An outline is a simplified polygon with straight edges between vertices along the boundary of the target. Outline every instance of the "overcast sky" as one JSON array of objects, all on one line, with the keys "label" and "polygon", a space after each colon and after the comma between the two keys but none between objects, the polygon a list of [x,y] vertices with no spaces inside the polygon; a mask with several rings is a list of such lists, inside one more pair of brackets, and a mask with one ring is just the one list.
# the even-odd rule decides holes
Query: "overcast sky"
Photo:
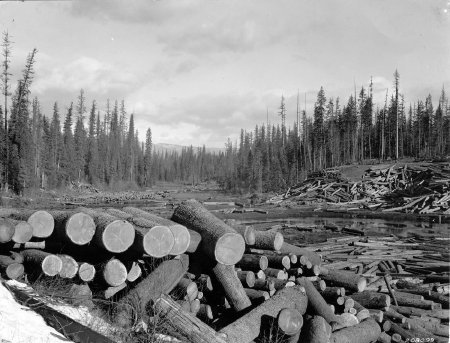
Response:
[{"label": "overcast sky", "polygon": [[443,85],[450,92],[450,0],[213,0],[80,0],[76,1],[0,1],[0,30],[9,32],[13,39],[12,65],[15,78],[19,77],[27,55],[35,46],[38,50],[32,94],[40,99],[44,114],[51,116],[52,104],[57,100],[63,113],[71,101],[76,101],[80,88],[84,89],[89,102],[95,99],[103,110],[107,99],[124,100],[129,113],[134,112],[136,125],[143,139],[147,127],[151,127],[154,142],[223,147],[228,137],[235,141],[241,128],[250,129],[266,120],[266,110],[272,123],[280,121],[276,114],[282,93],[287,99],[287,123],[291,125],[295,119],[297,90],[301,95],[301,110],[304,106],[305,93],[307,111],[311,112],[318,91],[323,85],[327,97],[341,97],[341,103],[347,101],[355,86],[367,86],[372,75],[376,100],[381,106],[387,89],[392,90],[393,73],[397,67],[400,74],[400,87],[407,103],[423,99],[430,93],[436,102]]}]

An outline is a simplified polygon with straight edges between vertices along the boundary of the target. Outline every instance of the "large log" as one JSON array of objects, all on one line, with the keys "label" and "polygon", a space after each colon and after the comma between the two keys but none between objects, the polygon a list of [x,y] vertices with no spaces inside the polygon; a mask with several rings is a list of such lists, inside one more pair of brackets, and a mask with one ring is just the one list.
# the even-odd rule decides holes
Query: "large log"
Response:
[{"label": "large log", "polygon": [[79,266],[75,259],[68,255],[62,254],[57,256],[62,260],[62,266],[61,270],[59,274],[62,278],[66,278],[71,279],[75,277],[77,275]]},{"label": "large log", "polygon": [[244,225],[246,226],[240,225],[235,225],[237,226],[232,226],[235,231],[241,235],[242,235],[245,241],[246,245],[251,246],[255,245],[255,230],[252,226]]},{"label": "large log", "polygon": [[34,249],[28,249],[21,252],[24,258],[24,265],[27,272],[37,274],[42,273],[48,276],[55,276],[61,271],[62,267],[62,263],[61,259],[57,256],[40,250]]},{"label": "large log", "polygon": [[145,278],[139,282],[123,297],[118,302],[115,309],[115,321],[120,325],[125,327],[128,326],[138,319],[145,318],[146,307],[150,301],[155,301],[163,294],[167,294],[171,292],[188,270],[189,264],[189,259],[187,255],[180,255],[180,259],[167,260],[163,262],[156,268]]},{"label": "large log", "polygon": [[305,289],[308,300],[308,307],[311,308],[312,312],[313,313],[324,318],[329,324],[335,322],[339,323],[340,321],[338,317],[334,313],[330,307],[322,296],[310,281],[304,277],[300,277],[302,278],[297,278],[296,283],[300,285]]},{"label": "large log", "polygon": [[78,245],[85,245],[91,241],[96,231],[96,225],[92,217],[86,213],[74,211],[50,211],[49,213],[54,217],[55,227],[53,234],[54,238]]},{"label": "large log", "polygon": [[255,242],[253,246],[258,249],[263,249],[279,251],[283,245],[284,239],[283,235],[281,233],[274,231],[255,231]]},{"label": "large log", "polygon": [[281,310],[278,315],[277,321],[278,329],[288,338],[285,339],[286,343],[297,343],[303,324],[303,318],[301,313],[297,309],[287,308]]},{"label": "large log", "polygon": [[184,226],[167,219],[161,217],[140,209],[132,207],[124,207],[123,210],[124,212],[129,213],[137,217],[141,217],[145,219],[153,221],[161,225],[168,227],[171,231],[174,237],[174,245],[170,251],[170,255],[179,255],[185,253],[190,245],[191,235],[188,229]]},{"label": "large log", "polygon": [[15,231],[14,225],[9,221],[5,219],[1,218],[0,219],[0,243],[6,243],[11,241]]},{"label": "large log", "polygon": [[100,266],[99,271],[100,269],[99,278],[101,275],[101,281],[104,281],[107,285],[112,286],[118,286],[125,282],[127,278],[127,270],[125,265],[119,260],[115,258],[111,258],[110,260]]},{"label": "large log", "polygon": [[287,255],[278,255],[280,256],[269,255],[268,257],[267,255],[268,263],[268,267],[273,268],[284,269],[288,270],[291,268],[291,264],[290,257]]},{"label": "large log", "polygon": [[46,211],[41,210],[37,211],[31,210],[20,210],[19,212],[11,214],[11,218],[18,220],[27,221],[33,229],[33,237],[41,238],[45,238],[49,237],[52,233],[54,229],[54,220],[52,216]]},{"label": "large log", "polygon": [[169,332],[173,332],[176,334],[180,334],[186,338],[189,342],[196,343],[231,343],[232,341],[225,340],[223,335],[215,331],[210,327],[192,314],[182,309],[181,306],[168,296],[164,294],[161,294],[154,304],[154,309],[155,315],[161,319],[161,325],[166,328]]},{"label": "large log", "polygon": [[429,316],[435,318],[439,318],[439,319],[448,321],[450,316],[450,312],[447,310],[442,310],[438,309],[434,310],[427,310],[419,308],[410,307],[404,306],[391,306],[392,309],[405,316],[424,316],[422,315]]},{"label": "large log", "polygon": [[133,244],[135,237],[135,228],[128,222],[123,220],[119,220],[108,214],[86,208],[77,209],[91,216],[96,224],[96,231],[94,237],[96,243],[105,250],[114,253],[121,253],[126,251]]},{"label": "large log", "polygon": [[123,220],[125,220],[133,225],[135,230],[135,237],[132,245],[130,249],[139,254],[147,254],[152,257],[159,258],[166,256],[169,254],[175,243],[174,236],[172,232],[167,226],[159,224],[157,221],[141,217],[137,217],[129,213],[115,209],[107,209],[107,214]]},{"label": "large log", "polygon": [[28,242],[33,236],[33,229],[29,223],[25,221],[16,220],[12,219],[7,220],[12,223],[14,226],[14,234],[12,237],[12,241],[16,243],[21,244]]},{"label": "large log", "polygon": [[368,343],[376,341],[381,332],[380,326],[373,319],[369,318],[362,322],[353,326],[347,327],[332,333],[330,339],[330,343]]},{"label": "large log", "polygon": [[351,294],[350,297],[355,300],[364,307],[370,309],[382,309],[386,307],[389,307],[391,303],[391,299],[389,295],[374,292],[370,291],[363,291],[365,292]]},{"label": "large log", "polygon": [[239,262],[235,265],[243,270],[248,270],[256,272],[256,271],[263,270],[267,269],[268,265],[268,259],[266,256],[262,255],[247,254],[243,254],[242,257]]},{"label": "large log", "polygon": [[172,220],[181,224],[197,232],[202,236],[202,240],[200,244],[201,249],[211,258],[224,265],[235,265],[242,257],[245,250],[245,242],[242,236],[222,221],[216,217],[195,200],[187,200],[177,207],[173,213]]},{"label": "large log", "polygon": [[0,255],[0,275],[5,276],[9,279],[17,279],[21,277],[24,273],[24,268],[23,264],[19,262],[10,256],[4,255]]},{"label": "large log", "polygon": [[225,265],[217,263],[212,270],[215,277],[219,282],[224,290],[225,296],[228,301],[235,311],[240,311],[245,309],[251,306],[251,302],[246,293],[245,292],[244,288],[235,271],[234,266]]},{"label": "large log", "polygon": [[306,256],[311,263],[315,265],[320,265],[321,263],[321,257],[317,254],[310,250],[306,248],[301,248],[286,242],[283,242],[283,243],[280,249],[280,252],[286,254],[291,253],[300,256]]},{"label": "large log", "polygon": [[272,297],[250,311],[218,332],[225,334],[228,342],[248,343],[254,340],[260,334],[262,317],[271,317],[275,319],[283,308],[295,308],[303,315],[306,310],[308,301],[303,287],[299,286],[295,286],[282,289]]},{"label": "large log", "polygon": [[299,342],[306,343],[324,343],[328,342],[331,335],[331,327],[324,318],[320,316],[314,315],[312,318],[306,321],[303,329],[302,330]]},{"label": "large log", "polygon": [[331,269],[327,275],[322,275],[322,278],[326,281],[327,285],[345,287],[345,288],[355,292],[363,292],[367,284],[367,280],[359,275],[352,272]]}]

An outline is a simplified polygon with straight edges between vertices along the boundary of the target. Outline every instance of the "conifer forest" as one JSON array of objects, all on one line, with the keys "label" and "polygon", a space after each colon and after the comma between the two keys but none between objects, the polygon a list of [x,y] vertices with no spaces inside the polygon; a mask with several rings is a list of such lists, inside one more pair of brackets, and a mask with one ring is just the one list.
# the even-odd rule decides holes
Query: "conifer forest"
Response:
[{"label": "conifer forest", "polygon": [[[218,153],[209,152],[206,148],[183,147],[181,152],[152,150],[152,130],[147,127],[145,142],[140,141],[134,122],[134,114],[128,110],[124,101],[104,99],[87,102],[85,92],[82,88],[72,103],[62,104],[55,99],[52,113],[42,113],[39,99],[31,93],[38,51],[34,49],[29,54],[16,88],[12,90],[11,57],[11,44],[8,34],[3,34],[1,82],[2,98],[0,112],[0,184],[19,194],[30,188],[52,189],[65,186],[74,181],[106,186],[123,182],[146,188],[158,181],[182,182],[193,184],[208,181],[217,181],[224,190],[264,192],[280,190],[295,184],[310,172],[336,166],[370,160],[395,160],[405,157],[440,159],[450,153],[450,114],[447,95],[444,87],[439,95],[424,95],[424,99],[412,100],[400,92],[401,80],[399,70],[393,73],[391,89],[387,89],[384,103],[373,103],[372,81],[358,90],[350,85],[348,99],[335,98],[322,87],[318,91],[313,110],[309,113],[298,108],[287,108],[282,95],[278,108],[279,122],[259,124],[251,130],[241,129],[239,142],[226,141],[224,150]],[[291,123],[286,120],[288,114],[296,119]]]}]

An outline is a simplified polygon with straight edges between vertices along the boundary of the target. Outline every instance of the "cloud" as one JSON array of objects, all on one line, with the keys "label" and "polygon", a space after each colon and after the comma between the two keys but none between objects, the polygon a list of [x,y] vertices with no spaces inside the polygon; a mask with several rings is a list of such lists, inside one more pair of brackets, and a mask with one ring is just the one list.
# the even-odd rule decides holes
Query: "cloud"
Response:
[{"label": "cloud", "polygon": [[119,66],[101,62],[91,57],[82,56],[64,65],[52,65],[56,62],[48,59],[37,72],[37,76],[33,89],[39,94],[49,91],[56,90],[77,91],[83,88],[88,92],[92,92],[103,95],[115,90],[120,90],[124,92],[131,89],[132,85],[137,82],[137,77]]}]

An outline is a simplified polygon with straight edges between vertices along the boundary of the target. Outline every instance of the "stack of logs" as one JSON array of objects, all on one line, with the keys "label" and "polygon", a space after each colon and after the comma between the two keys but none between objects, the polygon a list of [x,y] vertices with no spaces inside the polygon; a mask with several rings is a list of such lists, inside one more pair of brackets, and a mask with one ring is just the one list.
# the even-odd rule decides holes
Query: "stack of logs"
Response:
[{"label": "stack of logs", "polygon": [[[402,342],[414,337],[431,337],[436,341],[447,341],[443,330],[448,328],[442,322],[448,322],[448,312],[439,308],[448,308],[448,296],[407,303],[399,301],[405,292],[425,297],[428,284],[397,283],[396,287],[403,291],[393,290],[386,275],[388,293],[368,286],[368,280],[364,274],[323,265],[321,256],[312,250],[288,244],[281,233],[273,230],[256,232],[252,226],[229,225],[217,218],[195,200],[187,200],[176,208],[170,221],[136,208],[96,210],[82,208],[72,211],[36,211],[0,210],[0,233],[1,250],[0,269],[4,277],[19,279],[25,272],[28,278],[40,274],[72,281],[71,295],[75,298],[94,292],[94,297],[113,298],[111,305],[112,321],[121,328],[140,327],[142,322],[181,340],[197,343],[210,342],[246,343],[255,342],[375,342]],[[397,304],[392,306],[391,296],[394,291]]]},{"label": "stack of logs", "polygon": [[381,210],[385,212],[401,212],[425,214],[431,213],[442,214],[450,214],[450,163],[427,163],[399,166],[393,165],[387,168],[382,168],[375,166],[367,170],[361,181],[355,182],[350,182],[344,178],[335,170],[325,170],[320,173],[312,174],[309,178],[285,192],[268,200],[269,203],[276,204],[286,201],[291,202],[302,202],[306,203],[323,202],[329,205],[342,207],[342,209],[349,209]]}]

